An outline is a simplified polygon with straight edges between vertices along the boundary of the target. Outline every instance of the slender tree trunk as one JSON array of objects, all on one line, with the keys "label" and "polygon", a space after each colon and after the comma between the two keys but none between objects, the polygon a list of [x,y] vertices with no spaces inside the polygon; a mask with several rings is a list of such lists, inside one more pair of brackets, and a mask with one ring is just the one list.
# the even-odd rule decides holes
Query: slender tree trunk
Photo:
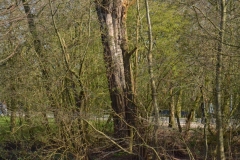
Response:
[{"label": "slender tree trunk", "polygon": [[[36,52],[41,59],[42,62],[43,56],[42,51],[43,49],[40,38],[39,37],[36,26],[34,20],[35,17],[34,16],[30,11],[31,11],[31,9],[27,1],[26,0],[22,0],[23,5],[25,13],[27,17],[28,24],[30,32],[31,33],[34,40],[34,48]],[[42,63],[40,63],[41,67],[41,70],[43,77],[44,80],[47,80],[48,74],[47,76],[47,71],[45,67]],[[48,120],[45,112],[44,114],[43,112],[46,123],[45,122],[47,130],[51,129],[50,128],[48,122]],[[45,84],[45,87],[48,93],[49,89],[48,85]]]},{"label": "slender tree trunk", "polygon": [[151,88],[152,96],[153,105],[155,118],[155,122],[156,124],[154,125],[158,125],[159,119],[159,115],[157,99],[156,85],[155,83],[153,71],[153,65],[152,60],[153,62],[152,53],[153,44],[152,33],[151,22],[150,18],[149,9],[148,0],[145,0],[146,10],[147,15],[148,31],[149,46],[148,47],[148,69],[150,77]]},{"label": "slender tree trunk", "polygon": [[207,106],[207,102],[205,100],[204,91],[203,93],[203,88],[201,85],[200,89],[201,93],[201,108],[203,117],[201,118],[203,118],[204,128],[204,137],[205,147],[204,160],[207,160],[208,154],[208,136],[207,132],[208,118],[207,111],[208,107]]},{"label": "slender tree trunk", "polygon": [[[135,70],[134,68],[134,78],[133,80],[134,86],[133,90],[135,95],[137,94],[137,84],[136,86],[138,71],[138,49],[136,49],[134,63]],[[139,42],[139,35],[140,19],[140,11],[139,0],[136,0],[136,5],[137,13],[136,17],[137,15],[136,28],[136,46],[138,46]]]},{"label": "slender tree trunk", "polygon": [[130,147],[129,145],[130,152],[132,152],[133,144],[133,138],[134,140],[133,131],[133,127],[137,126],[136,125],[137,113],[136,107],[134,101],[134,96],[133,81],[130,63],[130,59],[129,55],[128,55],[124,57],[124,65],[125,73],[126,87],[125,94],[127,97],[127,99],[125,99],[126,107],[125,105],[125,109],[126,117],[125,118],[127,123],[129,124],[127,129],[128,131],[128,135],[130,138]]},{"label": "slender tree trunk", "polygon": [[179,131],[180,132],[182,132],[182,127],[180,123],[181,113],[181,105],[180,104],[181,98],[180,98],[182,94],[182,90],[181,88],[179,92],[178,90],[178,92],[175,104],[176,112],[177,123]]},{"label": "slender tree trunk", "polygon": [[173,93],[173,88],[171,83],[170,86],[170,92],[169,107],[169,127],[174,128],[176,126],[175,119],[175,101]]},{"label": "slender tree trunk", "polygon": [[[15,101],[17,100],[13,99],[10,101],[11,114],[10,117],[10,129],[13,134],[15,132],[16,122],[17,115],[16,114],[16,106]],[[12,91],[15,92],[15,90],[13,87]]]},{"label": "slender tree trunk", "polygon": [[216,110],[216,120],[217,136],[218,140],[217,153],[217,159],[220,160],[225,160],[224,146],[223,131],[222,111],[221,98],[221,87],[222,69],[222,57],[223,49],[224,35],[226,23],[226,0],[221,0],[220,3],[220,15],[221,13],[220,26],[219,37],[218,46],[216,70],[216,84],[215,88]]},{"label": "slender tree trunk", "polygon": [[[148,38],[149,42],[148,49],[148,69],[150,77],[151,90],[152,94],[152,98],[154,113],[155,117],[154,115],[155,122],[154,127],[154,146],[157,147],[158,143],[157,145],[158,140],[157,133],[159,121],[159,113],[157,99],[156,85],[155,83],[153,69],[153,61],[152,54],[153,44],[151,20],[150,18],[149,7],[148,0],[145,0],[146,13],[148,28]],[[154,154],[154,158],[152,159],[156,159],[158,155]]]},{"label": "slender tree trunk", "polygon": [[177,95],[175,104],[176,112],[176,116],[177,114],[180,119],[182,117],[181,113],[182,109],[181,103],[180,105],[182,93],[182,89],[181,88],[179,92],[178,90],[176,97]]}]

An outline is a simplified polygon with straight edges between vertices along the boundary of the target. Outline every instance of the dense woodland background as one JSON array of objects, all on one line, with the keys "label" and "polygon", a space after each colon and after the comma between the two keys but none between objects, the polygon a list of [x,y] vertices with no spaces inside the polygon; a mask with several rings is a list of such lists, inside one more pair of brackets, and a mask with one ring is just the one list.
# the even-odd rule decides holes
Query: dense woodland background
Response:
[{"label": "dense woodland background", "polygon": [[[236,159],[240,157],[239,125],[240,91],[240,49],[240,2],[236,0],[165,0],[21,0],[0,0],[0,101],[6,101],[9,112],[9,116],[0,117],[0,159],[132,159],[206,159]],[[158,113],[164,110],[169,110],[169,121],[168,126],[162,126],[158,124],[161,118]],[[190,122],[195,122],[199,118],[204,119],[202,128],[191,129]],[[177,122],[181,116],[181,111],[188,112],[185,125],[181,127]],[[216,119],[216,123],[210,123],[209,106],[213,106],[214,112],[211,116]],[[103,116],[108,119],[102,120]]]}]

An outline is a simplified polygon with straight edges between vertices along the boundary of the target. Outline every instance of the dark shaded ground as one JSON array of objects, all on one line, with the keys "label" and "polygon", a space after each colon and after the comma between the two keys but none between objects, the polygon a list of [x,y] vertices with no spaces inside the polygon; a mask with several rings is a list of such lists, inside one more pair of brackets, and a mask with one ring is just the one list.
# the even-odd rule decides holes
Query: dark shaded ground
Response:
[{"label": "dark shaded ground", "polygon": [[136,156],[132,155],[112,155],[104,158],[98,157],[97,155],[93,157],[92,156],[91,160],[138,160],[140,159]]},{"label": "dark shaded ground", "polygon": [[[184,144],[180,137],[182,135],[176,130],[169,129],[168,127],[164,127],[158,130],[158,152],[162,160],[163,159],[186,160],[190,159],[186,147],[185,142]],[[116,151],[120,149],[118,148],[110,148],[112,147],[105,149],[104,152],[99,153],[91,155],[91,159],[96,160],[149,160],[153,159],[154,153],[151,147],[145,147],[146,151],[146,152],[145,156],[134,155],[130,155],[121,151],[118,152]],[[139,144],[138,148],[137,146],[133,149],[135,154],[139,153]],[[151,146],[151,139],[147,141]]]},{"label": "dark shaded ground", "polygon": [[[203,128],[197,128],[190,131],[188,135],[186,132],[179,133],[177,129],[171,129],[167,127],[163,127],[158,130],[158,153],[163,160],[187,160],[194,159],[190,156],[197,160],[202,160],[204,157],[204,143]],[[16,160],[20,158],[23,159],[31,159],[38,160],[40,154],[45,154],[41,152],[46,151],[53,149],[46,146],[56,147],[60,147],[52,142],[45,143],[38,141],[17,141],[1,141],[0,146],[0,160]],[[114,145],[107,141],[103,139],[99,139],[94,146],[90,146],[88,153],[88,159],[91,160],[149,160],[153,159],[153,150],[149,147],[145,147],[146,151],[145,157],[129,154],[122,151]],[[230,138],[227,131],[225,135],[226,145],[226,155],[227,159],[240,160],[240,134],[237,132],[232,133]],[[216,136],[214,132],[208,134],[208,147],[209,145],[208,158],[210,160],[215,156],[216,148]],[[135,154],[139,153],[139,145],[133,148]],[[68,158],[64,158],[67,159],[75,160],[74,155],[69,154]],[[50,158],[55,160],[59,159],[58,156],[52,156],[56,158]],[[228,139],[231,139],[231,143],[228,147]],[[151,139],[149,139],[148,143],[151,147]],[[63,153],[60,149],[58,153]],[[49,143],[53,143],[50,146]],[[127,148],[127,145],[124,147]]]},{"label": "dark shaded ground", "polygon": [[[189,159],[204,160],[205,150],[204,144],[205,145],[203,132],[203,128],[197,128],[190,130],[188,134],[184,131],[180,134],[177,129],[171,129],[167,127],[161,127],[158,132],[158,144],[159,148],[158,152],[162,160],[191,160]],[[105,153],[97,154],[92,157],[92,159],[97,160],[149,160],[153,159],[153,153],[151,149],[147,147],[147,156],[143,158],[135,155],[123,154],[117,152],[113,152],[113,150],[109,149],[109,152],[105,151]],[[227,131],[225,135],[226,144],[225,149],[226,159],[236,160],[240,160],[240,136],[237,132],[231,135],[231,142],[232,140],[230,147],[227,143],[228,135]],[[208,160],[214,159],[216,155],[216,136],[214,132],[212,133],[208,133]],[[135,152],[137,149],[135,147]],[[114,154],[109,154],[111,152]]]}]

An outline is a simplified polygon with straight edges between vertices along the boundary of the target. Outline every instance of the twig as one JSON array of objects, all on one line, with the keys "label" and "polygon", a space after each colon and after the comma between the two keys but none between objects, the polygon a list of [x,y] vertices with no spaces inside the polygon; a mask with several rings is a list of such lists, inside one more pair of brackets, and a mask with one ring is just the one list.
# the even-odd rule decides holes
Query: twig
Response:
[{"label": "twig", "polygon": [[16,52],[19,47],[19,45],[17,45],[12,53],[4,59],[2,60],[0,60],[0,64],[4,63],[5,62],[14,56],[17,52]]},{"label": "twig", "polygon": [[129,154],[133,154],[132,153],[125,149],[114,141],[113,139],[112,141],[112,138],[108,136],[104,133],[95,128],[93,125],[86,120],[85,119],[81,119],[88,124],[90,126],[97,132],[104,136],[105,137],[118,147],[125,152]]}]

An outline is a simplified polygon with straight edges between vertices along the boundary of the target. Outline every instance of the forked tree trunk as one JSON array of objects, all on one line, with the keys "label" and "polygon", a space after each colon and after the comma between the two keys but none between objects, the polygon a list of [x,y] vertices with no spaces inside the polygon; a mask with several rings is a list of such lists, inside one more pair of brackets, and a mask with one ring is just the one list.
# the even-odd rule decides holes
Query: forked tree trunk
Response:
[{"label": "forked tree trunk", "polygon": [[134,125],[136,111],[135,110],[136,108],[133,102],[132,82],[130,68],[130,57],[133,52],[129,53],[128,50],[127,41],[126,20],[127,14],[128,0],[116,0],[112,1],[106,0],[96,0],[96,8],[98,17],[100,24],[101,35],[104,52],[104,58],[106,66],[109,91],[112,105],[111,103],[112,108],[115,112],[114,119],[114,133],[116,137],[124,137],[130,133],[128,128],[124,121],[126,121]]}]

